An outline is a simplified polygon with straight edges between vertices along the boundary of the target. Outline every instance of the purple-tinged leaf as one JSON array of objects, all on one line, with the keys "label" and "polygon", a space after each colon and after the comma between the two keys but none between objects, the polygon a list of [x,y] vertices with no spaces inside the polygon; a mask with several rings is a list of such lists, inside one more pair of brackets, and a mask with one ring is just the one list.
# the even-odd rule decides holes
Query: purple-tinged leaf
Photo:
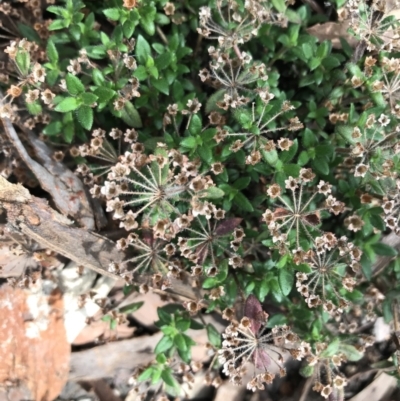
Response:
[{"label": "purple-tinged leaf", "polygon": [[253,295],[249,295],[246,301],[244,311],[244,315],[250,319],[251,323],[251,329],[254,334],[258,333],[263,323],[263,318],[264,314],[262,308],[262,306],[258,299]]},{"label": "purple-tinged leaf", "polygon": [[259,369],[266,371],[271,362],[271,359],[265,350],[261,348],[259,348],[254,352],[253,357],[255,366]]},{"label": "purple-tinged leaf", "polygon": [[219,236],[223,236],[232,233],[235,228],[240,224],[243,219],[241,218],[228,218],[223,221],[218,225],[214,231],[214,235]]},{"label": "purple-tinged leaf", "polygon": [[152,231],[147,229],[144,229],[142,232],[142,238],[143,242],[147,244],[148,246],[152,248],[154,243],[154,236]]}]

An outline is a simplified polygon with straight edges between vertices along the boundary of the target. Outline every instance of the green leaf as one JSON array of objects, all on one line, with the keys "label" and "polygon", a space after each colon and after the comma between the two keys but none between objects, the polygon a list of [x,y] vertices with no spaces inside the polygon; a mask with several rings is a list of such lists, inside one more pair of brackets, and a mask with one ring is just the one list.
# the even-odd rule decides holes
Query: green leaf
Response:
[{"label": "green leaf", "polygon": [[158,308],[157,311],[158,316],[161,322],[166,323],[164,324],[169,324],[172,322],[172,318],[170,314],[162,308]]},{"label": "green leaf", "polygon": [[202,192],[202,198],[217,199],[223,197],[225,193],[223,193],[225,192],[221,189],[213,186],[206,189],[206,190]]},{"label": "green leaf", "polygon": [[280,13],[284,13],[286,9],[285,0],[271,0],[271,1],[273,5]]},{"label": "green leaf", "polygon": [[163,336],[158,343],[155,348],[154,352],[155,354],[164,353],[168,350],[173,346],[174,342],[172,338],[168,336]]},{"label": "green leaf", "polygon": [[93,121],[93,110],[90,106],[82,105],[77,111],[77,118],[82,127],[88,130],[92,129]]},{"label": "green leaf", "polygon": [[124,22],[123,26],[123,30],[124,36],[128,39],[130,39],[134,33],[135,27],[136,24],[132,21],[130,20],[128,20]]},{"label": "green leaf", "polygon": [[55,65],[58,63],[59,57],[58,52],[54,43],[51,39],[49,39],[47,44],[46,51],[47,56],[50,62],[54,65]]},{"label": "green leaf", "polygon": [[53,121],[45,127],[42,131],[45,135],[52,136],[54,136],[60,134],[62,130],[63,126],[61,122],[62,121]]},{"label": "green leaf", "polygon": [[232,184],[233,187],[239,191],[244,189],[248,187],[251,181],[251,177],[241,177]]},{"label": "green leaf", "polygon": [[381,216],[373,214],[370,217],[370,221],[373,226],[379,230],[384,231],[385,229],[385,224]]},{"label": "green leaf", "polygon": [[106,103],[112,99],[116,94],[117,93],[113,90],[105,87],[98,87],[94,92],[98,99],[97,98],[98,103]]},{"label": "green leaf", "polygon": [[50,31],[54,30],[58,30],[63,29],[69,26],[69,22],[65,20],[55,20],[49,25],[48,30]]},{"label": "green leaf", "polygon": [[288,176],[297,177],[298,177],[301,167],[300,165],[296,164],[286,164],[283,166],[283,170]]},{"label": "green leaf", "polygon": [[186,137],[180,142],[181,146],[185,147],[189,149],[194,149],[197,145],[197,141],[195,137],[191,136],[187,137]]},{"label": "green leaf", "polygon": [[153,2],[147,2],[144,6],[138,9],[140,13],[140,18],[139,18],[141,25],[141,27],[145,30],[147,34],[151,36],[154,35],[155,31],[154,21],[156,16],[157,10],[158,9],[154,6]]},{"label": "green leaf", "polygon": [[325,40],[319,46],[317,50],[316,55],[318,58],[323,59],[329,54],[330,50],[330,42],[329,42]]},{"label": "green leaf", "polygon": [[270,290],[269,284],[268,280],[264,279],[259,282],[257,297],[261,300],[259,301],[263,301],[268,294]]},{"label": "green leaf", "polygon": [[349,44],[343,37],[339,37],[341,43],[341,47],[348,58],[352,58],[350,57],[352,56],[354,51],[352,47]]},{"label": "green leaf", "polygon": [[[100,86],[104,85],[105,81],[105,79],[102,72],[101,71],[97,69],[93,69],[92,73],[92,77],[93,81],[96,85]],[[99,94],[98,96],[100,97]]]},{"label": "green leaf", "polygon": [[149,44],[146,40],[142,35],[138,35],[136,43],[135,53],[138,60],[141,64],[145,64],[147,60],[147,59],[151,54],[151,49]]},{"label": "green leaf", "polygon": [[119,308],[119,312],[122,313],[132,313],[139,309],[144,303],[143,301],[140,302],[132,303],[123,307]]},{"label": "green leaf", "polygon": [[154,367],[152,373],[151,380],[151,384],[153,385],[157,384],[160,380],[161,379],[162,371],[161,367]]},{"label": "green leaf", "polygon": [[365,253],[363,253],[361,257],[360,263],[361,263],[362,270],[367,280],[371,280],[372,274],[372,263],[367,254]]},{"label": "green leaf", "polygon": [[321,63],[321,59],[313,57],[308,64],[311,71],[315,70]]},{"label": "green leaf", "polygon": [[154,20],[150,18],[146,18],[146,16],[142,16],[142,18],[138,21],[140,22],[140,26],[143,28],[148,35],[153,36],[155,32],[155,27]]},{"label": "green leaf", "polygon": [[293,286],[294,280],[294,271],[291,269],[282,268],[279,272],[279,284],[283,294],[286,296],[290,293]]},{"label": "green leaf", "polygon": [[310,59],[313,55],[313,50],[312,46],[308,43],[303,43],[302,45],[302,49],[303,53],[306,58],[306,59]]},{"label": "green leaf", "polygon": [[338,353],[339,349],[340,342],[339,339],[336,338],[331,342],[325,350],[320,353],[320,356],[324,358],[330,357]]},{"label": "green leaf", "polygon": [[103,12],[104,15],[111,20],[116,21],[118,21],[120,16],[120,12],[118,8],[107,8],[109,9],[104,9]]},{"label": "green leaf", "polygon": [[161,377],[164,382],[170,387],[179,388],[179,384],[178,383],[174,378],[172,374],[171,368],[168,367],[162,371]]},{"label": "green leaf", "polygon": [[371,244],[371,247],[377,255],[393,257],[398,255],[398,252],[392,247],[386,244],[382,243],[374,243],[376,244]]},{"label": "green leaf", "polygon": [[204,161],[209,164],[210,164],[213,162],[213,158],[212,149],[210,146],[203,144],[203,145],[197,148],[197,153],[203,161]]},{"label": "green leaf", "polygon": [[206,327],[208,339],[210,343],[211,344],[218,349],[221,347],[221,337],[220,333],[216,330],[214,326],[208,323]]},{"label": "green leaf", "polygon": [[364,355],[362,352],[358,351],[356,347],[353,346],[355,345],[345,344],[340,344],[339,347],[339,351],[346,355],[347,360],[351,362],[356,362],[360,360]]},{"label": "green leaf", "polygon": [[202,122],[200,117],[196,114],[191,117],[191,118],[189,126],[189,132],[193,135],[200,135],[202,127]]},{"label": "green leaf", "polygon": [[21,37],[26,38],[30,41],[32,42],[36,42],[38,44],[42,43],[41,42],[40,36],[38,34],[32,27],[21,23],[18,23],[17,25],[18,29],[21,34]]},{"label": "green leaf", "polygon": [[69,112],[75,110],[79,107],[79,104],[77,99],[73,97],[66,97],[59,103],[57,105],[54,110],[58,112],[62,112],[64,113]]},{"label": "green leaf", "polygon": [[205,279],[202,285],[203,290],[204,289],[208,289],[213,288],[217,285],[219,284],[219,280],[213,277],[209,277]]},{"label": "green leaf", "polygon": [[66,84],[68,91],[71,95],[77,95],[84,92],[85,88],[83,84],[80,80],[79,78],[72,74],[68,73],[66,77]]},{"label": "green leaf", "polygon": [[75,128],[73,124],[71,123],[69,124],[68,124],[63,127],[62,134],[64,141],[71,144],[75,134]]},{"label": "green leaf", "polygon": [[321,157],[314,160],[311,162],[313,169],[314,169],[318,172],[324,175],[328,175],[329,173],[329,165],[326,159]]},{"label": "green leaf", "polygon": [[150,367],[146,369],[139,375],[138,380],[140,382],[148,380],[152,376],[154,369],[151,365]]},{"label": "green leaf", "polygon": [[163,354],[158,354],[156,357],[156,361],[160,364],[165,364],[167,361],[167,359],[165,355]]},{"label": "green leaf", "polygon": [[191,349],[192,348],[188,347],[185,349],[177,348],[178,354],[183,361],[188,364],[190,362],[191,356]]},{"label": "green leaf", "polygon": [[22,75],[24,76],[28,75],[30,67],[30,57],[29,52],[24,49],[19,49],[15,58],[15,61],[18,68]]},{"label": "green leaf", "polygon": [[37,115],[41,113],[42,111],[42,107],[38,100],[34,102],[30,103],[26,103],[27,110],[28,110],[30,114],[35,115]]},{"label": "green leaf", "polygon": [[191,322],[190,318],[186,318],[182,317],[180,318],[178,318],[176,322],[176,327],[179,331],[183,332],[187,331],[190,327]]},{"label": "green leaf", "polygon": [[303,145],[307,148],[309,148],[313,146],[317,143],[316,135],[308,128],[306,128],[303,133],[302,138]]},{"label": "green leaf", "polygon": [[200,323],[193,319],[191,319],[190,322],[190,329],[195,330],[200,330],[204,328],[204,325]]},{"label": "green leaf", "polygon": [[169,95],[169,86],[168,81],[164,78],[160,78],[162,79],[154,80],[156,79],[151,79],[151,84],[158,90],[162,93],[166,95]]},{"label": "green leaf", "polygon": [[133,75],[140,81],[141,81],[145,80],[148,76],[148,74],[147,69],[143,66],[140,65],[136,70],[135,70]]},{"label": "green leaf", "polygon": [[300,374],[304,377],[311,377],[314,373],[314,366],[306,365],[300,369]]},{"label": "green leaf", "polygon": [[142,126],[142,121],[138,112],[131,102],[130,101],[126,101],[121,115],[124,122],[131,127],[136,128],[141,128]]},{"label": "green leaf", "polygon": [[240,192],[239,192],[235,195],[234,199],[234,203],[245,212],[252,212],[254,209],[252,205],[248,199]]},{"label": "green leaf", "polygon": [[283,163],[287,163],[291,160],[292,160],[296,153],[297,153],[298,147],[298,142],[296,138],[288,151],[282,151],[279,156],[279,158]]},{"label": "green leaf", "polygon": [[98,100],[98,98],[95,94],[91,93],[84,93],[82,94],[81,94],[80,98],[85,106],[90,106]]},{"label": "green leaf", "polygon": [[303,272],[309,274],[307,273],[311,273],[312,269],[311,268],[308,264],[304,263],[303,264],[295,265],[295,269],[298,271]]},{"label": "green leaf", "polygon": [[47,6],[47,11],[57,15],[60,16],[64,17],[64,18],[69,15],[68,10],[65,9],[65,8],[58,6],[49,6],[48,8]]},{"label": "green leaf", "polygon": [[278,160],[278,154],[276,150],[275,149],[267,152],[263,150],[261,150],[263,157],[266,161],[268,163],[272,166],[275,166]]},{"label": "green leaf", "polygon": [[178,350],[185,351],[187,350],[187,345],[185,340],[182,334],[178,333],[174,338],[174,344],[177,348]]}]

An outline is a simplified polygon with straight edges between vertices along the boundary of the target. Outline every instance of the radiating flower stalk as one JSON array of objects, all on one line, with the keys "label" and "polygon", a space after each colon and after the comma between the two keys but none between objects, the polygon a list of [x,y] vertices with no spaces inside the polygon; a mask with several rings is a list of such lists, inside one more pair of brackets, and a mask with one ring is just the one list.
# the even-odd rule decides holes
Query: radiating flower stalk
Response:
[{"label": "radiating flower stalk", "polygon": [[272,156],[272,152],[276,152],[276,148],[288,151],[293,144],[292,140],[285,138],[281,138],[275,143],[271,138],[272,134],[275,134],[281,131],[286,131],[293,132],[299,130],[304,127],[296,117],[290,118],[289,124],[277,127],[270,127],[281,115],[295,109],[289,102],[285,101],[282,105],[279,111],[275,112],[271,115],[266,116],[266,109],[270,100],[274,97],[266,89],[259,93],[262,100],[261,112],[256,117],[255,106],[253,102],[251,117],[240,109],[237,113],[237,117],[243,128],[243,132],[231,132],[227,130],[218,130],[215,138],[218,143],[228,138],[241,138],[234,141],[230,148],[234,153],[243,148],[248,152],[250,152],[246,158],[246,164],[250,164],[254,165],[260,162],[263,158],[268,161],[268,153]]},{"label": "radiating flower stalk", "polygon": [[370,3],[364,0],[350,0],[345,6],[350,18],[352,29],[357,36],[366,43],[368,51],[376,50],[385,51],[398,51],[400,44],[398,34],[398,21],[389,14],[389,12],[398,8],[397,0],[390,3],[383,0],[377,0]]},{"label": "radiating flower stalk", "polygon": [[[344,237],[337,239],[333,233],[326,233],[321,237],[316,238],[312,248],[306,252],[299,249],[293,251],[295,263],[307,263],[311,269],[310,273],[299,272],[296,274],[297,280],[296,286],[300,294],[304,296],[309,307],[316,307],[322,304],[325,311],[332,314],[341,314],[349,304],[339,292],[339,288],[345,288],[348,292],[352,292],[357,282],[355,276],[356,274],[360,273],[361,267],[359,261],[363,253]],[[331,295],[336,299],[336,304],[331,301]]]},{"label": "radiating flower stalk", "polygon": [[[310,197],[308,194],[306,200],[304,200],[308,184],[314,180],[315,176],[311,169],[302,168],[300,172],[299,178],[289,177],[285,182],[285,186],[291,193],[291,198],[287,198],[283,196],[281,187],[277,184],[273,184],[268,188],[267,193],[271,199],[277,199],[283,204],[274,210],[267,209],[263,215],[263,221],[267,223],[268,228],[272,234],[273,242],[278,244],[283,252],[292,241],[292,233],[294,233],[294,244],[297,249],[301,249],[300,239],[303,232],[310,243],[314,242],[315,233],[321,232],[318,226],[320,223],[320,211],[328,211],[336,215],[344,211],[344,204],[331,195],[331,185],[321,180],[318,184],[316,189]],[[322,206],[316,207],[312,202],[321,194],[327,196],[325,202]]]}]

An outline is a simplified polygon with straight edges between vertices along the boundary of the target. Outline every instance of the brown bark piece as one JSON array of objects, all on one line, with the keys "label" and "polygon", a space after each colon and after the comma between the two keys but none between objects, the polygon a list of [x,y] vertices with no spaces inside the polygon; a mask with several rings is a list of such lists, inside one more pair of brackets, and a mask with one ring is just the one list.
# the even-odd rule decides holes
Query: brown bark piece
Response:
[{"label": "brown bark piece", "polygon": [[385,373],[382,373],[377,375],[375,379],[365,388],[359,393],[348,401],[363,401],[367,400],[382,401],[388,401],[391,399],[391,395],[396,388],[397,384],[396,378]]},{"label": "brown bark piece", "polygon": [[29,399],[37,401],[51,401],[59,395],[68,378],[70,347],[66,340],[65,330],[63,322],[63,304],[61,294],[57,289],[48,297],[39,292],[35,292],[3,286],[0,290],[0,320],[2,324],[0,332],[0,383],[3,387],[3,395],[13,396],[16,401],[19,392],[29,392]]},{"label": "brown bark piece", "polygon": [[125,373],[128,378],[135,367],[152,362],[154,358],[154,348],[163,335],[162,332],[152,336],[143,336],[116,342],[112,342],[84,351],[72,353],[71,358],[70,380],[97,380],[102,378],[113,377]]},{"label": "brown bark piece", "polygon": [[72,343],[74,345],[83,345],[93,343],[100,338],[105,341],[118,339],[119,340],[132,337],[135,331],[135,327],[129,327],[125,324],[118,325],[114,330],[110,329],[110,323],[105,321],[98,321],[92,323],[84,328],[74,340]]},{"label": "brown bark piece", "polygon": [[[32,134],[28,136],[38,155],[41,155],[41,161],[44,166],[31,158],[26,150],[9,118],[1,118],[6,135],[22,159],[38,180],[42,188],[50,194],[55,204],[62,214],[70,216],[80,224],[90,230],[95,230],[95,224],[92,210],[88,199],[87,199],[84,187],[82,183],[76,175],[62,164],[55,161],[49,156],[50,151],[44,143],[40,143]],[[4,97],[3,96],[0,90],[0,97]]]}]

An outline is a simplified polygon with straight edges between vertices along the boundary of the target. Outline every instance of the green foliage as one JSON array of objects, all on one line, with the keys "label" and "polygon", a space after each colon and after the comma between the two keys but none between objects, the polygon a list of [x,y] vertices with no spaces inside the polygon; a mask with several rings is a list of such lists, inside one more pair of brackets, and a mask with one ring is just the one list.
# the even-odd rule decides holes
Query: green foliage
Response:
[{"label": "green foliage", "polygon": [[[139,0],[131,7],[121,0],[107,0],[99,4],[84,0],[61,0],[46,8],[51,17],[48,36],[25,24],[17,24],[20,34],[33,44],[20,41],[7,50],[19,80],[11,75],[6,100],[30,115],[26,125],[41,124],[40,130],[57,149],[72,148],[66,163],[84,176],[83,181],[117,225],[128,232],[116,244],[130,256],[114,270],[129,281],[129,292],[138,291],[137,275],[146,281],[146,289],[175,291],[174,280],[180,280],[197,294],[181,305],[171,304],[159,309],[157,326],[163,334],[154,350],[154,361],[141,372],[137,380],[174,397],[180,397],[182,377],[173,364],[177,361],[190,365],[194,341],[189,330],[204,330],[214,351],[225,349],[223,338],[214,325],[197,319],[198,314],[210,313],[223,314],[241,299],[252,295],[278,312],[264,322],[268,330],[287,324],[316,359],[314,366],[304,365],[300,373],[325,379],[342,375],[333,361],[340,355],[355,363],[363,357],[365,334],[348,328],[350,320],[364,329],[366,317],[384,316],[387,321],[393,320],[393,307],[398,301],[400,266],[397,247],[382,237],[390,231],[399,234],[400,198],[398,177],[400,173],[398,67],[398,43],[363,30],[371,14],[378,25],[399,29],[395,19],[382,19],[374,3],[361,5],[358,14],[353,12],[351,28],[369,46],[360,57],[344,38],[340,38],[341,47],[311,35],[308,27],[336,16],[319,15],[307,4],[293,6],[282,0],[243,2]],[[132,313],[143,305],[139,302],[108,312],[103,318],[115,330],[120,315]],[[335,0],[335,8],[346,7],[344,0]],[[387,296],[382,303],[374,284]],[[263,11],[248,9],[253,3]],[[376,268],[385,265],[376,278]]]}]

